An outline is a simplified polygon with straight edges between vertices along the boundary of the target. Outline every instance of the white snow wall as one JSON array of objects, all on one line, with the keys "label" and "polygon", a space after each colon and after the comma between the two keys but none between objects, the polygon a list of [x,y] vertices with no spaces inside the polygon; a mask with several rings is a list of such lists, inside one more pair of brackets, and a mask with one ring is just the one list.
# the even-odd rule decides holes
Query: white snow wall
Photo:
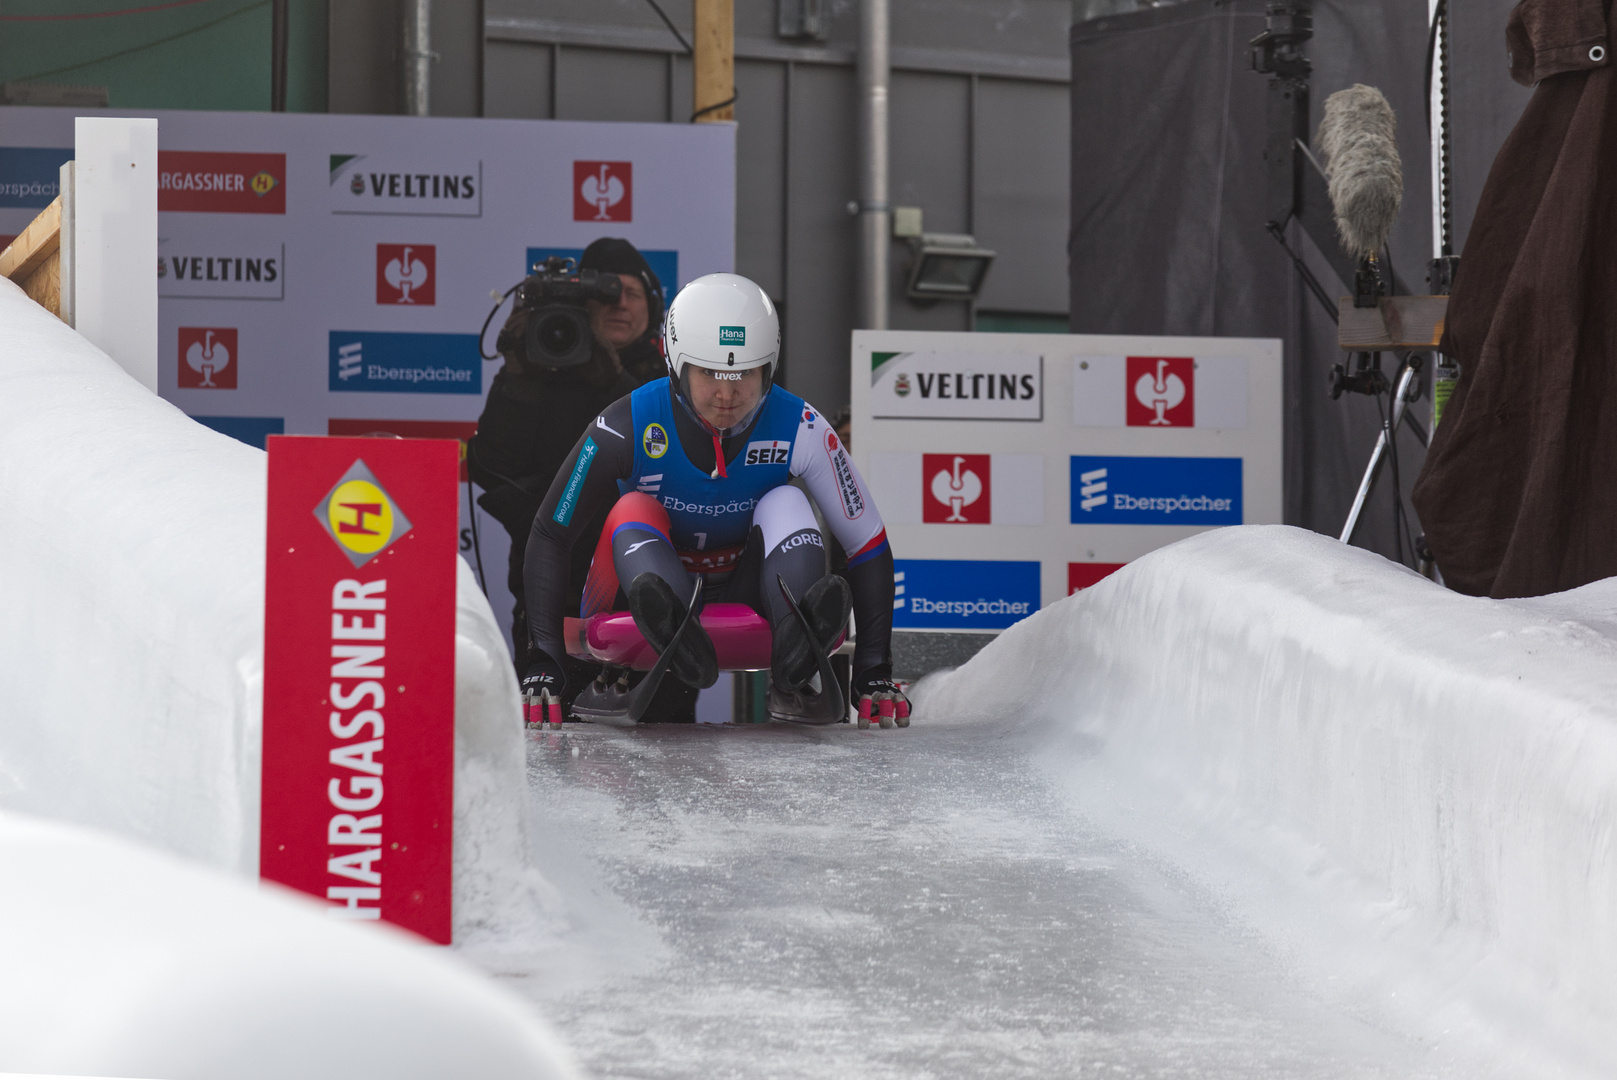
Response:
[{"label": "white snow wall", "polygon": [[[0,278],[0,806],[105,829],[249,878],[257,876],[262,684],[266,454],[197,424],[131,379],[99,350]],[[501,635],[467,565],[461,560],[457,586],[454,939],[464,945],[533,930],[549,891],[529,865],[518,688]]]},{"label": "white snow wall", "polygon": [[1213,531],[1158,551],[1010,629],[963,668],[921,686],[916,721],[1004,724],[1032,716],[1040,760],[1062,773],[1107,782],[1116,806],[1166,790],[1188,818],[1257,834],[1287,833],[1387,898],[1394,920],[1423,919],[1427,945],[1453,945],[1454,930],[1481,945],[1468,953],[1490,994],[1528,1005],[1536,1026],[1587,1031],[1617,1015],[1617,578],[1551,597],[1505,602],[1459,596],[1379,557],[1294,528],[1257,526]]}]

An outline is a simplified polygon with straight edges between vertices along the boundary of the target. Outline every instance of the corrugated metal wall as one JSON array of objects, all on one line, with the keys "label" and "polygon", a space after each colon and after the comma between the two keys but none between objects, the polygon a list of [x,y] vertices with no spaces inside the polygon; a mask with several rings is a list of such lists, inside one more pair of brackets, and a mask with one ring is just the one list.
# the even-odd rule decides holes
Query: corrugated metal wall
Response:
[{"label": "corrugated metal wall", "polygon": [[[894,204],[922,207],[928,232],[971,232],[999,254],[978,306],[985,311],[1064,315],[1067,309],[1069,68],[1065,41],[1071,8],[1067,0],[893,0],[892,189]],[[854,53],[858,16],[855,0],[824,0],[831,16],[826,41],[794,41],[777,36],[777,0],[736,0],[738,161],[737,270],[759,281],[781,305],[785,321],[788,386],[831,411],[848,401],[848,342],[854,316],[855,226],[845,207],[855,195],[856,139]],[[435,9],[433,113],[445,115],[684,123],[691,109],[690,59],[645,0],[487,0],[481,5],[440,0]],[[332,8],[332,111],[390,112],[396,0],[348,0]],[[897,328],[969,330],[974,314],[958,302],[920,308],[901,298],[907,253],[897,244],[892,323]],[[661,0],[664,9],[689,37],[691,0]]]}]

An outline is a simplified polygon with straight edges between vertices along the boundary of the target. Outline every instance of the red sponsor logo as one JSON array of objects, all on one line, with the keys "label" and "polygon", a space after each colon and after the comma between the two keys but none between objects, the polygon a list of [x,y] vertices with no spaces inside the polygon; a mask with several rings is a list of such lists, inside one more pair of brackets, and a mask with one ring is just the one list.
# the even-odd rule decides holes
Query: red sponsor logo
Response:
[{"label": "red sponsor logo", "polygon": [[260,875],[321,900],[334,918],[389,921],[439,943],[450,943],[454,744],[455,563],[458,509],[454,446],[444,440],[269,437]]},{"label": "red sponsor logo", "polygon": [[987,454],[924,454],[922,463],[923,503],[923,523],[991,523],[991,456]]},{"label": "red sponsor logo", "polygon": [[466,460],[468,440],[476,433],[477,421],[408,420],[328,418],[328,435],[354,437],[384,437],[434,439],[454,439],[459,442],[460,464],[460,480],[463,484],[468,478]]},{"label": "red sponsor logo", "polygon": [[1068,563],[1068,595],[1091,586],[1123,567],[1125,563]]},{"label": "red sponsor logo", "polygon": [[1194,359],[1186,357],[1128,357],[1126,361],[1126,421],[1128,426],[1194,427]]},{"label": "red sponsor logo", "polygon": [[234,328],[181,327],[178,331],[178,387],[183,388],[237,389],[238,330]]},{"label": "red sponsor logo", "polygon": [[166,212],[250,213],[285,214],[285,154],[262,153],[159,151],[158,210]]},{"label": "red sponsor logo", "polygon": [[435,305],[435,266],[435,245],[378,244],[376,250],[376,303],[383,304]]},{"label": "red sponsor logo", "polygon": [[632,220],[633,202],[632,162],[575,161],[573,172],[573,205],[574,221],[627,222]]}]

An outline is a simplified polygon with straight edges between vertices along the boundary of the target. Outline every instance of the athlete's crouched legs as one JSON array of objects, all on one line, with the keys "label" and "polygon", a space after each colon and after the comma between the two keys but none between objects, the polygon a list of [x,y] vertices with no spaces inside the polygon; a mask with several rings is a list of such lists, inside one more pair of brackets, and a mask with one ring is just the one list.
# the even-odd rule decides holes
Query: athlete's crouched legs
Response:
[{"label": "athlete's crouched legs", "polygon": [[[764,552],[760,591],[772,631],[772,672],[774,684],[786,691],[797,691],[813,677],[818,667],[817,656],[824,655],[844,628],[851,605],[851,595],[843,579],[828,574],[824,541],[807,498],[799,489],[788,485],[772,489],[761,498],[754,512],[752,538]],[[804,633],[781,590],[783,581],[810,622],[812,637]]]}]

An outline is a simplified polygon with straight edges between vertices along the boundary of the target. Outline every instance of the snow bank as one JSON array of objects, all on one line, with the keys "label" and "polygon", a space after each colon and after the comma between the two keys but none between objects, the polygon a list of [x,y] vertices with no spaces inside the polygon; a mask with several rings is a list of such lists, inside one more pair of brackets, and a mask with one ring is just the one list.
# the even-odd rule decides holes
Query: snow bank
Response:
[{"label": "snow bank", "polygon": [[334,923],[317,903],[272,886],[263,889],[120,839],[61,824],[0,812],[0,1071],[209,1080],[300,1077],[312,1080],[426,1080],[452,1076],[568,1080],[578,1075],[556,1038],[526,1005],[456,958],[386,926]]},{"label": "snow bank", "polygon": [[981,722],[984,703],[993,703],[991,723],[1029,714],[1039,756],[1128,817],[1166,811],[1167,832],[1218,840],[1244,835],[1273,855],[1282,836],[1306,856],[1289,869],[1318,879],[1336,873],[1377,902],[1374,932],[1403,951],[1406,975],[1442,954],[1470,987],[1450,987],[1475,1017],[1494,1009],[1557,1039],[1582,1043],[1617,1011],[1617,578],[1542,599],[1500,602],[1455,595],[1381,558],[1299,530],[1265,525],[1212,531],[1146,556],[1098,585],[1013,627],[963,668],[920,686],[919,716],[947,722]]},{"label": "snow bank", "polygon": [[[237,874],[256,878],[261,705],[266,456],[194,422],[137,384],[96,348],[0,278],[0,677],[0,806],[103,828]],[[500,633],[465,561],[459,565],[456,645],[455,940],[473,945],[535,934],[552,899],[529,863],[518,690]]]}]

